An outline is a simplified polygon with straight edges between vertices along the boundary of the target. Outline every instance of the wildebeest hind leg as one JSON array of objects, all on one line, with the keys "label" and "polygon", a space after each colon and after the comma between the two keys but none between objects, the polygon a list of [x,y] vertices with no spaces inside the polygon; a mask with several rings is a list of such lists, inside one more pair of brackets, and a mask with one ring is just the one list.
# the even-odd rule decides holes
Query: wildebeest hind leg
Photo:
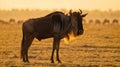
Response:
[{"label": "wildebeest hind leg", "polygon": [[55,39],[53,43],[53,48],[51,56],[51,63],[54,63],[54,52],[56,48]]},{"label": "wildebeest hind leg", "polygon": [[25,59],[23,51],[23,47],[25,40],[24,41],[24,37],[23,35],[21,46],[21,59],[22,57],[24,62],[25,60]]},{"label": "wildebeest hind leg", "polygon": [[28,55],[28,50],[34,38],[34,36],[30,35],[32,36],[26,37],[26,38],[25,42],[23,46],[23,50],[22,48],[23,52],[23,61],[25,62],[29,62]]}]

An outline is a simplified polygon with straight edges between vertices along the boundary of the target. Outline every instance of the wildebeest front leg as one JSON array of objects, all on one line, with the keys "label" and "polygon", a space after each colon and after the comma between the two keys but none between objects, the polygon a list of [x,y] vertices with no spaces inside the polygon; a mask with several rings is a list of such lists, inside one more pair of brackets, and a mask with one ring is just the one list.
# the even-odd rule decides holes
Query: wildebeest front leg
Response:
[{"label": "wildebeest front leg", "polygon": [[58,40],[56,46],[56,58],[59,64],[60,62],[61,64],[61,60],[59,58],[59,50],[60,40]]},{"label": "wildebeest front leg", "polygon": [[59,53],[58,55],[59,49],[59,47],[60,39],[55,37],[53,41],[53,48],[51,58],[51,63],[54,63],[54,52],[56,49],[56,53],[58,62],[62,62],[59,60]]}]

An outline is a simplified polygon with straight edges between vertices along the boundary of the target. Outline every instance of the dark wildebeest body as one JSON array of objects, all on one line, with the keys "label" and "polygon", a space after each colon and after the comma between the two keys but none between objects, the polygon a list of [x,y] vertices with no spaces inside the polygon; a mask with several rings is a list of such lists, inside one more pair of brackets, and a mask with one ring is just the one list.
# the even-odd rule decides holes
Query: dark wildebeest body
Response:
[{"label": "dark wildebeest body", "polygon": [[109,24],[110,22],[110,20],[108,19],[104,19],[103,24]]},{"label": "dark wildebeest body", "polygon": [[93,22],[93,19],[90,19],[89,22],[89,24],[93,24],[94,20]]},{"label": "dark wildebeest body", "polygon": [[70,26],[70,22],[67,21],[70,21],[69,17],[64,15],[62,12],[55,12],[51,14],[46,16],[47,17],[40,18],[33,20],[35,21],[34,26],[35,31],[34,29],[36,36],[36,38],[39,40],[47,38],[54,37],[56,35],[60,37],[58,38],[62,38],[65,36],[60,36],[59,34],[61,34],[62,35],[62,34],[66,29],[69,24],[69,28]]},{"label": "dark wildebeest body", "polygon": [[75,36],[77,36],[83,33],[84,29],[83,31],[82,21],[82,17],[84,17],[88,14],[85,14],[81,15],[82,13],[81,9],[80,12],[73,12],[73,14],[70,10],[70,16],[66,16],[64,13],[60,12],[54,12],[44,17],[32,19],[30,19],[23,23],[22,29],[23,33],[23,36],[21,48],[21,57],[22,57],[24,62],[29,62],[28,57],[28,49],[30,46],[34,38],[37,38],[39,40],[48,38],[52,37],[54,38],[53,43],[53,48],[51,58],[51,62],[54,63],[54,58],[53,60],[54,54],[55,49],[56,51],[57,61],[60,63],[61,62],[59,58],[59,50],[60,40],[65,37],[67,37],[69,40],[69,35],[67,35],[71,32],[73,32]]},{"label": "dark wildebeest body", "polygon": [[118,24],[119,22],[117,19],[113,19],[112,24]]},{"label": "dark wildebeest body", "polygon": [[96,19],[95,22],[95,24],[100,24],[102,22],[98,19]]}]

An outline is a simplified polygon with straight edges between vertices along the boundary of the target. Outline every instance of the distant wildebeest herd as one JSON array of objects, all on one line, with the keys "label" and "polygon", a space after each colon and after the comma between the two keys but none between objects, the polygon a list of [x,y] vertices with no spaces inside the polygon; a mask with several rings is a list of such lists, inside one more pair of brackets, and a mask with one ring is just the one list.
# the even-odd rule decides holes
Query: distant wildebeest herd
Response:
[{"label": "distant wildebeest herd", "polygon": [[114,19],[110,20],[112,19],[106,19],[106,18],[102,20],[100,19],[85,19],[83,20],[84,24],[94,24],[98,25],[101,24],[105,25],[110,24],[119,24],[119,20],[118,19]]},{"label": "distant wildebeest herd", "polygon": [[[97,24],[95,25],[104,24],[102,25],[111,24],[120,24],[119,20],[118,19],[114,19],[110,20],[112,19],[106,19],[106,18],[102,20],[100,19],[83,19],[83,23],[86,24]],[[25,21],[23,20],[16,20],[12,18],[7,21],[3,20],[0,19],[0,24],[21,24]]]},{"label": "distant wildebeest herd", "polygon": [[25,21],[23,20],[16,20],[12,18],[7,21],[0,19],[0,24],[21,24]]}]

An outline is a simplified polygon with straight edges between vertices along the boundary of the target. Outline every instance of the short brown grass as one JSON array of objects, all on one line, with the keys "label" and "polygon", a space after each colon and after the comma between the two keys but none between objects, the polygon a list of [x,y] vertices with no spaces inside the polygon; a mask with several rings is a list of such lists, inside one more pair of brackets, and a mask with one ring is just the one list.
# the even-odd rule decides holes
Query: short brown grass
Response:
[{"label": "short brown grass", "polygon": [[110,25],[112,24],[104,25],[87,25],[89,24],[84,25],[84,30],[85,30],[84,34],[78,37],[74,40],[69,43],[70,44],[65,44],[63,40],[61,41],[60,52],[60,57],[63,62],[63,64],[57,64],[57,61],[55,64],[51,64],[50,62],[50,58],[52,49],[52,38],[39,41],[36,38],[34,41],[31,46],[29,50],[29,55],[30,63],[23,63],[21,58],[20,60],[20,51],[22,35],[21,26],[23,25],[19,24],[0,24],[0,66],[5,67],[17,66],[34,67],[72,67],[89,66],[107,66],[105,67],[112,66],[120,66],[120,25]]}]

